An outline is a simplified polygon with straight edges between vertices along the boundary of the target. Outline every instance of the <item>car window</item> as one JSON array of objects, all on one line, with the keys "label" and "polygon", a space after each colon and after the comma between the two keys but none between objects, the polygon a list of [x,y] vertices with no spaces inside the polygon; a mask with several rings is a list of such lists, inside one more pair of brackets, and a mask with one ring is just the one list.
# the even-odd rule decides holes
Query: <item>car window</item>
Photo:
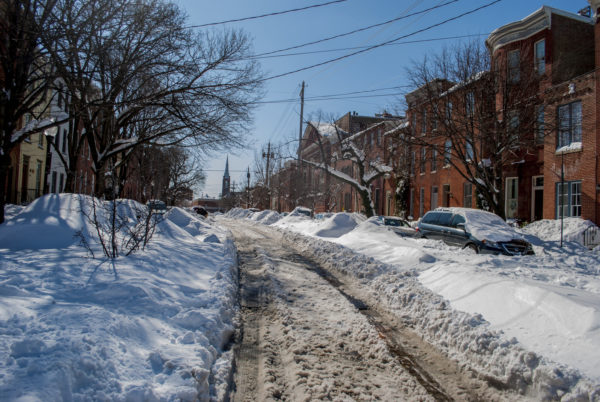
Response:
[{"label": "car window", "polygon": [[457,227],[459,223],[460,225],[461,223],[463,224],[466,222],[464,217],[461,215],[457,215],[459,214],[455,215],[454,214],[451,224],[452,227]]},{"label": "car window", "polygon": [[440,213],[438,212],[429,212],[423,217],[422,221],[423,223],[432,224],[437,224],[439,217]]},{"label": "car window", "polygon": [[444,226],[450,226],[450,224],[452,220],[453,215],[451,213],[445,212],[441,212],[438,220],[438,224]]},{"label": "car window", "polygon": [[400,221],[401,225],[402,226],[406,227],[410,227],[410,224],[408,222],[404,221]]},{"label": "car window", "polygon": [[385,225],[392,226],[400,226],[400,221],[395,219],[385,219]]}]

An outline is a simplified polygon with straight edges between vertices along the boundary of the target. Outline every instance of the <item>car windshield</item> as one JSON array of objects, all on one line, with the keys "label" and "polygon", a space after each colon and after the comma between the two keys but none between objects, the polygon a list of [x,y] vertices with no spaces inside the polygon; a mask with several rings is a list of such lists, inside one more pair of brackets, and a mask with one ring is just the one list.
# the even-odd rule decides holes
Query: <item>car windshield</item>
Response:
[{"label": "car windshield", "polygon": [[390,226],[401,226],[401,221],[396,219],[385,218],[384,220],[384,224]]}]

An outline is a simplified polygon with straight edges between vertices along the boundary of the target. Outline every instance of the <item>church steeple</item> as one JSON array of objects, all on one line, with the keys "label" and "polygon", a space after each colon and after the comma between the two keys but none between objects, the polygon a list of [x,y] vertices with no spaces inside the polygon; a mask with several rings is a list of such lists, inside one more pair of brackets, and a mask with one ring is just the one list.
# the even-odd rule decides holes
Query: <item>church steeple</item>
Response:
[{"label": "church steeple", "polygon": [[223,177],[222,188],[222,198],[224,198],[230,195],[230,179],[229,172],[228,157],[227,155],[225,170]]}]

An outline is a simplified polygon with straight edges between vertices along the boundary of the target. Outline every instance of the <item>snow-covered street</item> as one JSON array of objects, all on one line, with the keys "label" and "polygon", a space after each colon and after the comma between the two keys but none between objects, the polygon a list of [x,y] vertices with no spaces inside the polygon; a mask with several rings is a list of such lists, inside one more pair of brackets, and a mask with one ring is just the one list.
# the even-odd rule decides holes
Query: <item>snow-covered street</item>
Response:
[{"label": "snow-covered street", "polygon": [[[187,209],[174,208],[162,215],[145,249],[107,261],[98,240],[98,234],[85,212],[93,203],[90,197],[66,194],[45,196],[25,207],[10,207],[7,222],[0,227],[0,398],[11,401],[96,400],[129,401],[315,399],[350,400],[516,400],[599,400],[600,320],[599,253],[576,244],[579,221],[567,222],[565,248],[558,247],[552,221],[525,228],[523,234],[533,243],[536,255],[517,257],[477,255],[435,241],[400,237],[372,219],[342,212],[320,220],[292,214],[286,217],[271,211],[232,210],[228,215],[203,217]],[[136,226],[144,206],[122,199],[118,208],[126,228]]]},{"label": "snow-covered street", "polygon": [[517,397],[491,388],[484,382],[461,373],[456,364],[442,355],[400,323],[389,320],[348,292],[360,292],[359,288],[350,289],[312,261],[295,252],[291,244],[278,232],[266,227],[252,226],[238,220],[225,222],[234,234],[240,257],[240,265],[243,320],[242,335],[237,361],[236,385],[237,391],[234,400],[246,401],[278,399],[291,400],[508,400]]}]

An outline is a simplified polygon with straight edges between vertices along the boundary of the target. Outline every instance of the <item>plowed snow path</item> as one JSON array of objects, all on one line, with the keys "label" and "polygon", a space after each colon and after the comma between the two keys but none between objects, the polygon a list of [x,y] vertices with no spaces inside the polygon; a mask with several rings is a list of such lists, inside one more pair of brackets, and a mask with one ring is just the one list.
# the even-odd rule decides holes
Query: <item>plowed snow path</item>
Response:
[{"label": "plowed snow path", "polygon": [[290,245],[284,244],[280,234],[267,228],[235,221],[230,227],[235,237],[240,259],[240,298],[243,324],[240,339],[236,350],[235,401],[278,400],[467,400],[503,400],[502,394],[488,388],[484,383],[462,376],[455,364],[405,330],[397,329],[400,324],[371,309],[356,297],[357,289],[352,291],[336,278],[313,262],[296,253]]}]

